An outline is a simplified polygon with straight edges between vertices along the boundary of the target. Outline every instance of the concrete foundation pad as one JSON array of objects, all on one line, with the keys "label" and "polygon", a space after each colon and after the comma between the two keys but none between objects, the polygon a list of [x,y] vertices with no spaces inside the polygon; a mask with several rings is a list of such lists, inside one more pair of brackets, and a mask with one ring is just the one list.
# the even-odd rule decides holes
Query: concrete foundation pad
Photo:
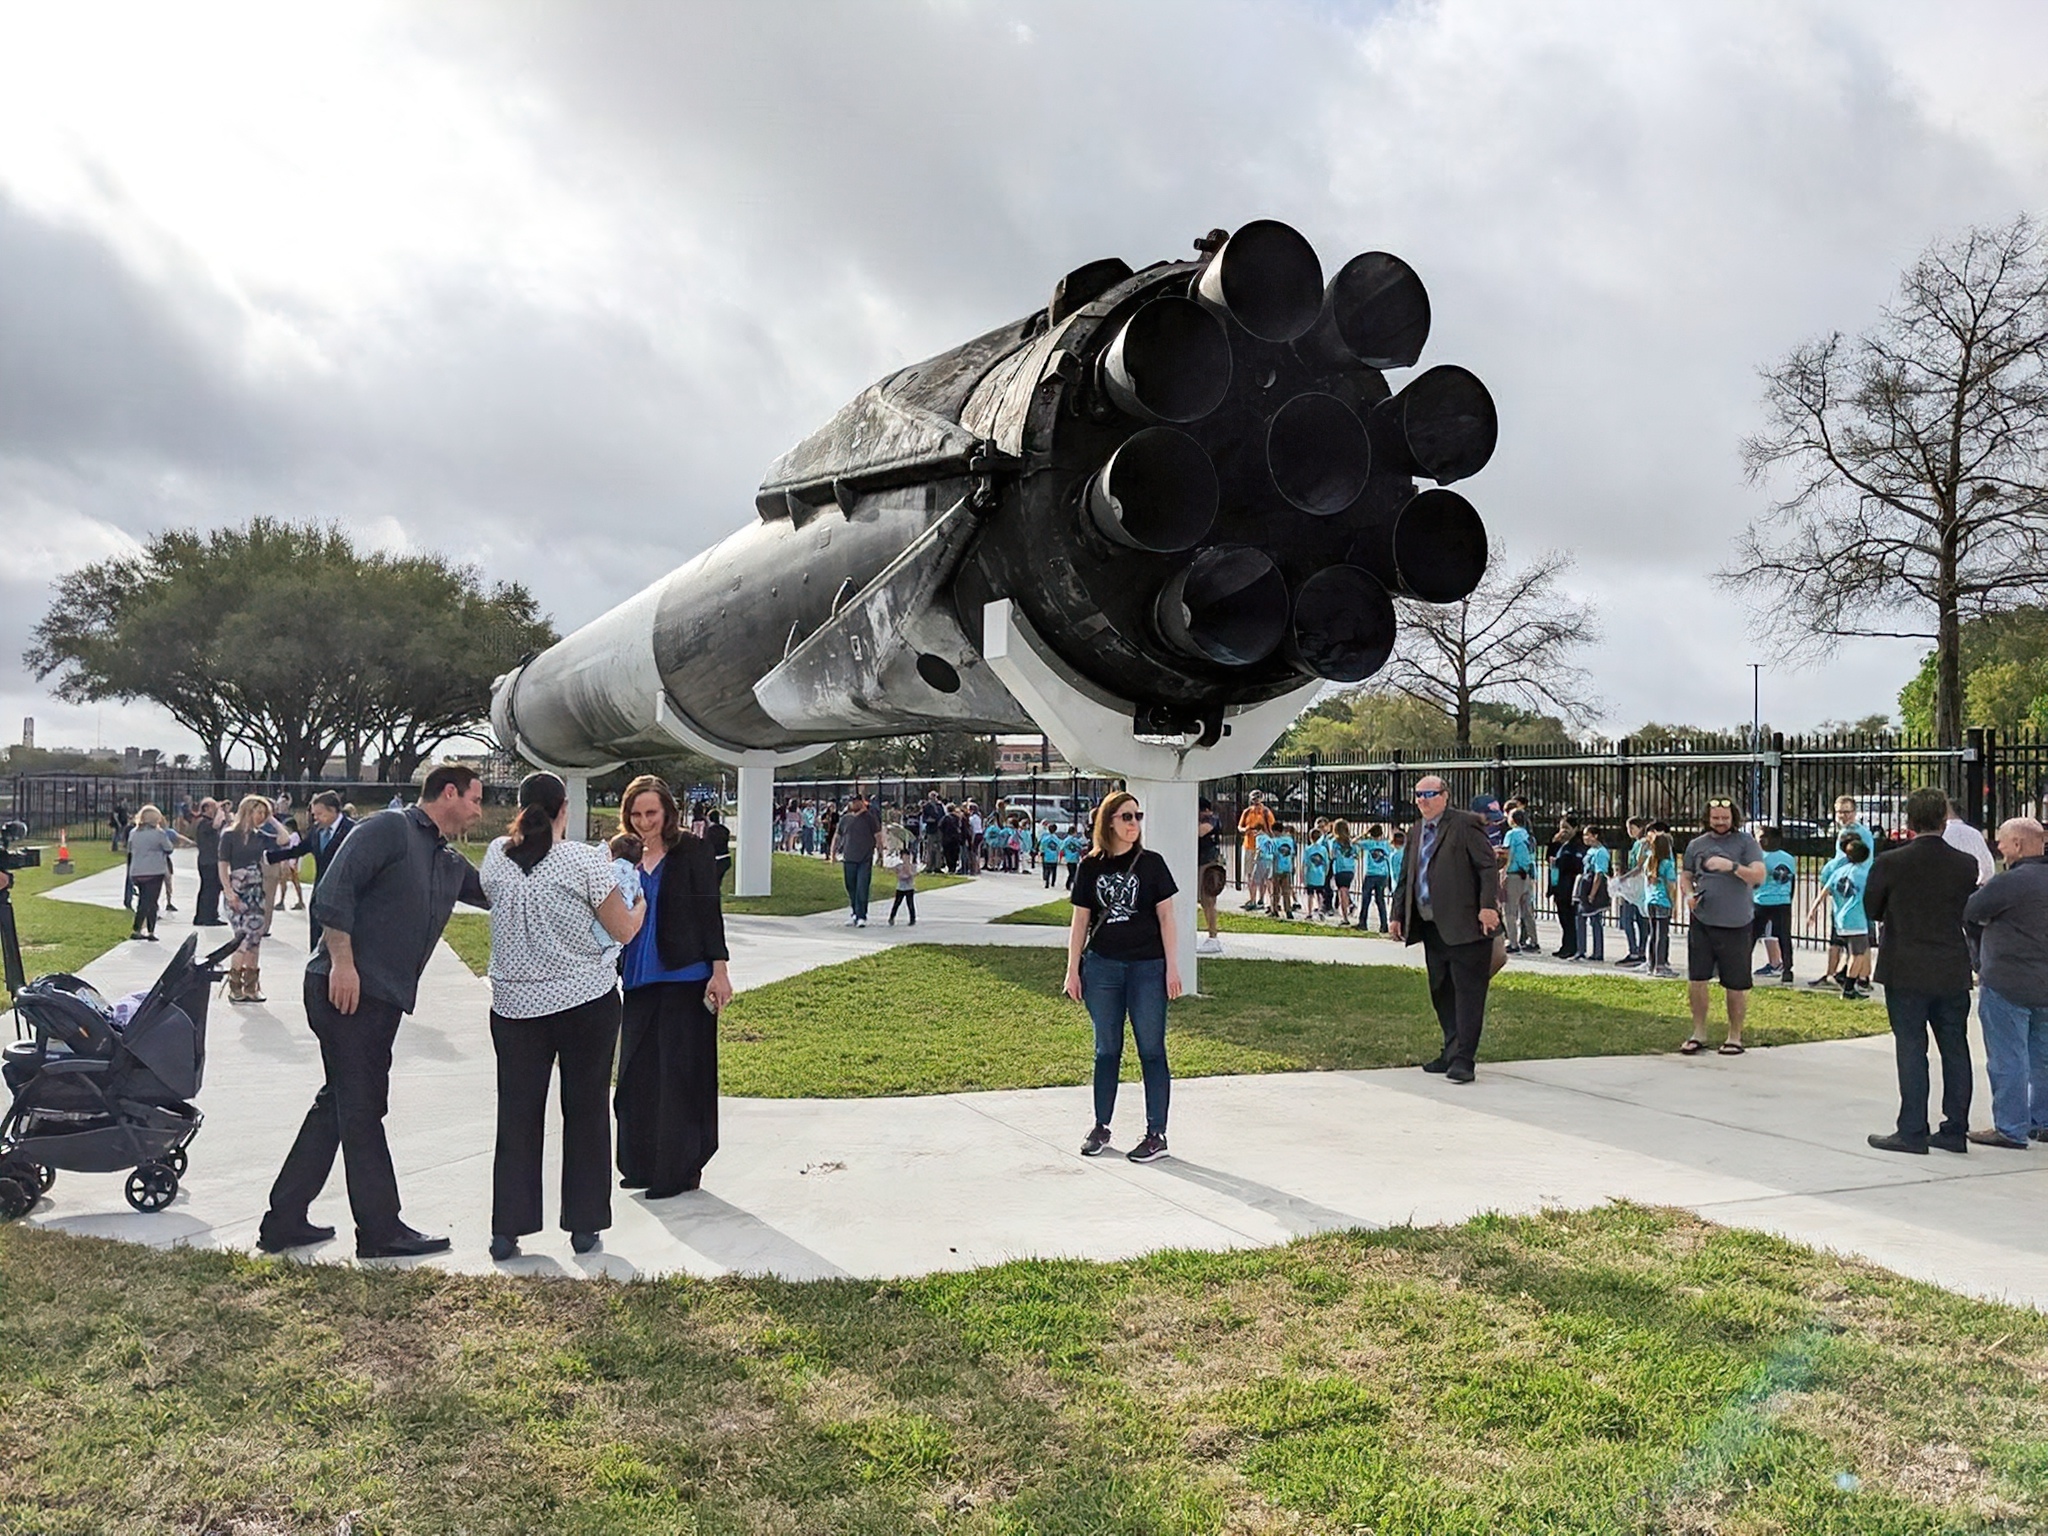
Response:
[{"label": "concrete foundation pad", "polygon": [[[1174,1084],[1170,1159],[1137,1167],[1120,1156],[1143,1128],[1142,1092],[1121,1089],[1115,1153],[1084,1161],[1076,1150],[1093,1117],[1083,1060],[1072,1087],[898,1099],[722,1101],[721,1150],[701,1190],[658,1203],[620,1190],[601,1252],[575,1257],[561,1231],[526,1238],[522,1257],[494,1267],[486,1255],[496,1088],[487,1026],[488,988],[443,946],[399,1037],[389,1129],[408,1221],[456,1240],[437,1267],[581,1277],[766,1271],[792,1278],[902,1276],[1047,1255],[1110,1259],[1171,1247],[1235,1249],[1338,1228],[1460,1221],[1480,1212],[1592,1206],[1616,1198],[1691,1208],[1710,1218],[1852,1254],[1963,1292],[2048,1307],[2048,1150],[1906,1157],[1869,1150],[1865,1133],[1889,1128],[1896,1102],[1889,1037],[1762,1050],[1734,1058],[1663,1055],[1490,1064],[1464,1087],[1410,1069],[1189,1079]],[[285,912],[264,952],[267,1005],[212,1004],[204,1126],[184,1189],[166,1211],[142,1216],[126,1207],[118,1175],[65,1174],[29,1221],[54,1228],[149,1243],[251,1248],[270,1182],[318,1081],[318,1057],[299,1002],[305,918]],[[846,928],[839,917],[730,919],[736,982],[747,988],[901,942],[1063,944],[1062,929],[988,925],[990,916],[1047,899],[1035,876],[997,876],[920,897],[920,926]],[[1227,937],[1229,953],[1362,964],[1413,963],[1415,952],[1373,941],[1280,935]],[[163,945],[124,944],[87,970],[110,996],[147,986],[186,932],[182,915],[165,924]],[[341,1228],[340,1238],[301,1256],[350,1259],[354,1246],[340,1169],[313,1214]],[[118,904],[117,874],[67,887],[70,898]]]}]

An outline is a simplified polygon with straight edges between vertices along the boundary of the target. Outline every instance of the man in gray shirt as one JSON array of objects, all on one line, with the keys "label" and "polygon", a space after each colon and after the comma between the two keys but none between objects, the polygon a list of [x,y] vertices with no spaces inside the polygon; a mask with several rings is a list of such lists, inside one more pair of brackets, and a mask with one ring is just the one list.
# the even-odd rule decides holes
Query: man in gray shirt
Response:
[{"label": "man in gray shirt", "polygon": [[2021,1149],[2031,1141],[2048,1142],[2048,856],[2048,836],[2039,820],[2015,817],[1998,827],[1997,842],[2007,867],[1971,895],[1963,915],[1977,948],[1980,978],[1978,1007],[1993,1105],[1993,1130],[1969,1132],[1969,1139],[1981,1145]]},{"label": "man in gray shirt", "polygon": [[1732,799],[1716,798],[1708,802],[1706,830],[1686,844],[1679,885],[1688,911],[1688,997],[1693,1031],[1680,1052],[1693,1056],[1705,1049],[1710,982],[1718,976],[1726,998],[1728,1030],[1720,1055],[1743,1054],[1742,1033],[1752,979],[1754,890],[1767,875],[1762,849],[1752,834],[1740,829],[1738,812]]},{"label": "man in gray shirt", "polygon": [[834,836],[851,908],[848,926],[866,927],[874,857],[883,830],[880,818],[866,797],[855,794],[839,821]]},{"label": "man in gray shirt", "polygon": [[259,1248],[272,1253],[327,1240],[335,1230],[310,1223],[309,1208],[327,1181],[337,1152],[341,1153],[361,1258],[404,1257],[446,1251],[450,1241],[415,1231],[400,1219],[400,1200],[384,1125],[394,1044],[401,1020],[416,1004],[418,983],[457,901],[488,907],[476,869],[447,839],[467,832],[483,816],[482,783],[471,768],[446,763],[428,773],[416,806],[378,814],[356,825],[315,887],[312,912],[322,926],[321,945],[307,966],[303,996],[309,1025],[320,1044],[324,1080],[273,1186],[258,1236]]}]

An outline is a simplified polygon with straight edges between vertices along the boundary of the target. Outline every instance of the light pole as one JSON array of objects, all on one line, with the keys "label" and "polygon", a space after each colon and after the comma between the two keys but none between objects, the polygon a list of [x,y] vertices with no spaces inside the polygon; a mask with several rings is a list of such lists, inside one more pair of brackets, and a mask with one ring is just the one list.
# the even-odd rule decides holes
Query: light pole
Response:
[{"label": "light pole", "polygon": [[1753,676],[1753,698],[1751,744],[1751,779],[1748,814],[1751,824],[1755,823],[1758,813],[1758,801],[1760,794],[1760,679],[1761,663],[1749,663]]}]

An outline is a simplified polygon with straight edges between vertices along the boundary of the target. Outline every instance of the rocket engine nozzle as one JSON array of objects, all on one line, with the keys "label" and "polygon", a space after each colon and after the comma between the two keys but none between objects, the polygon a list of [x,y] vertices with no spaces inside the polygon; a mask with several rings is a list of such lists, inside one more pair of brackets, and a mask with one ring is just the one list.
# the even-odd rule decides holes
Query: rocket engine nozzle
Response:
[{"label": "rocket engine nozzle", "polygon": [[1123,326],[1104,353],[1102,364],[1103,387],[1125,412],[1149,422],[1186,423],[1205,417],[1221,403],[1229,388],[1232,362],[1228,336],[1214,315],[1190,299],[1165,295],[1143,305]]},{"label": "rocket engine nozzle", "polygon": [[1265,660],[1279,645],[1285,632],[1288,609],[1286,582],[1276,563],[1262,551],[1244,546],[1213,546],[1198,553],[1190,563],[1174,575],[1160,593],[1155,610],[1161,632],[1169,642],[1190,657],[1224,665],[1244,665]]},{"label": "rocket engine nozzle", "polygon": [[1227,315],[1251,335],[1268,342],[1287,343],[1306,333],[1316,320],[1323,299],[1320,261],[1308,241],[1292,227],[1274,220],[1254,220],[1232,233],[1203,269],[1195,287],[1195,297],[1220,314]]},{"label": "rocket engine nozzle", "polygon": [[1095,525],[1108,537],[1122,545],[1161,554],[1189,550],[1207,536],[1218,510],[1219,486],[1214,466],[1201,446],[1185,434],[1168,427],[1150,427],[1124,441],[1090,483],[1086,500]]}]

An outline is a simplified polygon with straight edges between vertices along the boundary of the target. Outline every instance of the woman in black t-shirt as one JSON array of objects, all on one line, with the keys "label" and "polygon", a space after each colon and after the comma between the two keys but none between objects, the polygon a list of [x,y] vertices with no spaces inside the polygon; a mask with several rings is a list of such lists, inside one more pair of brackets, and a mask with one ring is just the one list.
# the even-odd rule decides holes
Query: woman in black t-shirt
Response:
[{"label": "woman in black t-shirt", "polygon": [[1086,1005],[1093,1024],[1095,1044],[1094,1095],[1096,1122],[1081,1146],[1082,1156],[1096,1156],[1107,1148],[1118,1085],[1126,1017],[1140,1055],[1147,1119],[1146,1137],[1127,1154],[1132,1162],[1147,1162],[1165,1155],[1170,1082],[1165,1046],[1167,1001],[1181,995],[1182,986],[1172,945],[1172,899],[1178,888],[1163,858],[1141,846],[1143,811],[1127,791],[1107,795],[1096,811],[1091,851],[1082,859],[1071,888],[1074,916],[1069,939],[1065,994]]}]

